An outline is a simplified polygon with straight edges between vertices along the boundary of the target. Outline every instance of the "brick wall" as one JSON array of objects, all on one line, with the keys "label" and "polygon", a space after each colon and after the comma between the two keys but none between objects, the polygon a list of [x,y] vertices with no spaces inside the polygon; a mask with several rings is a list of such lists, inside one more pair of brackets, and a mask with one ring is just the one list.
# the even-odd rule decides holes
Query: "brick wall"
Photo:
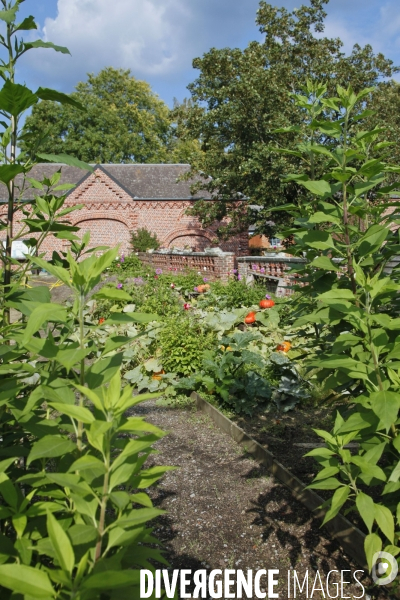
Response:
[{"label": "brick wall", "polygon": [[256,256],[250,257],[246,256],[237,258],[238,272],[242,280],[251,283],[254,281],[264,282],[268,290],[274,293],[278,296],[287,296],[293,293],[291,286],[297,282],[297,275],[294,271],[296,264],[304,263],[305,259],[294,257],[289,255],[285,257],[273,256]]},{"label": "brick wall", "polygon": [[[183,200],[146,200],[134,199],[101,169],[98,169],[72,191],[67,198],[65,207],[83,204],[83,209],[72,212],[68,217],[70,223],[80,228],[80,236],[89,230],[91,234],[91,246],[105,245],[112,246],[120,244],[121,252],[127,254],[131,253],[130,234],[140,228],[145,228],[157,235],[162,247],[167,248],[190,246],[193,251],[202,251],[214,242],[216,227],[203,229],[196,218],[184,213],[194,202]],[[224,251],[233,252],[237,255],[246,255],[248,251],[248,241],[247,234],[243,233],[219,244]],[[49,258],[53,250],[59,251],[68,247],[68,242],[58,240],[53,236],[49,236],[43,248]],[[15,218],[15,232],[20,231],[19,211]],[[6,214],[6,205],[0,206],[0,219],[4,219]],[[5,230],[0,235],[0,239],[5,239]]]},{"label": "brick wall", "polygon": [[223,254],[213,254],[205,253],[185,252],[181,254],[155,252],[151,253],[145,253],[141,252],[137,255],[143,263],[153,267],[155,269],[161,269],[165,272],[181,272],[187,269],[192,269],[205,274],[203,275],[211,280],[216,280],[227,281],[235,266],[235,255],[231,252],[226,252]]}]

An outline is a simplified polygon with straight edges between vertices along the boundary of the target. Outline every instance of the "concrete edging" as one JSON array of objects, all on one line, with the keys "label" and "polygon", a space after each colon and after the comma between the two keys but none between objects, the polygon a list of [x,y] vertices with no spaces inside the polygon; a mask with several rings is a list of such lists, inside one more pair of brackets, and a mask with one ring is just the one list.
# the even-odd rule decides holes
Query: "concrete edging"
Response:
[{"label": "concrete edging", "polygon": [[[306,489],[306,485],[275,459],[274,455],[260,444],[233,422],[195,392],[190,395],[196,402],[197,407],[212,418],[215,424],[241,446],[245,446],[248,453],[253,455],[256,460],[267,468],[275,478],[291,490],[293,496],[308,508],[316,518],[322,520],[327,510],[319,508],[325,502],[317,493],[310,489]],[[345,517],[339,513],[336,517],[324,525],[331,537],[337,541],[345,552],[350,556],[364,569],[368,570],[364,547],[365,535]]]}]

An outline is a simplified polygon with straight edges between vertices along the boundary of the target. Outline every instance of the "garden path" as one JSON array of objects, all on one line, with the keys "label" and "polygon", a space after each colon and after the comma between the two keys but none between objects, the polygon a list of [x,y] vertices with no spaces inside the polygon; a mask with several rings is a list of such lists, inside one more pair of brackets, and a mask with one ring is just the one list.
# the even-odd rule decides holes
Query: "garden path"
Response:
[{"label": "garden path", "polygon": [[[302,582],[307,569],[313,582],[316,569],[324,580],[330,570],[350,569],[353,573],[358,567],[342,553],[337,544],[324,535],[319,523],[302,504],[296,501],[285,487],[270,477],[267,470],[252,459],[229,437],[218,429],[206,415],[193,409],[175,409],[158,405],[152,400],[135,407],[134,411],[170,433],[155,445],[159,453],[149,457],[150,464],[174,465],[180,468],[166,474],[157,486],[149,489],[154,504],[166,510],[167,514],[157,520],[155,533],[165,546],[167,557],[173,569],[241,569],[246,572],[250,569],[279,569],[279,598],[287,598],[287,571],[294,568]],[[360,586],[344,586],[344,592],[348,597],[361,595]],[[315,591],[312,598],[324,598],[321,591]],[[330,587],[330,592],[333,597],[336,589]],[[365,577],[361,580],[367,585],[369,578]],[[297,598],[306,597],[297,591]]]}]

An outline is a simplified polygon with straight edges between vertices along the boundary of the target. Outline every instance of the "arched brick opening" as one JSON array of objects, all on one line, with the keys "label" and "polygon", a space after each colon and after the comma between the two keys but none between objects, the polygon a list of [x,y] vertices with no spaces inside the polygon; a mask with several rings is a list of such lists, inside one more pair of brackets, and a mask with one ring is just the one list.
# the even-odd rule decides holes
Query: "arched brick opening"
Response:
[{"label": "arched brick opening", "polygon": [[162,242],[162,246],[171,248],[176,247],[182,249],[186,246],[191,247],[195,251],[202,251],[211,244],[215,236],[213,232],[209,230],[205,230],[198,228],[181,228],[172,232],[167,236],[166,236]]},{"label": "arched brick opening", "polygon": [[82,236],[86,231],[90,231],[90,246],[105,246],[114,247],[120,243],[121,252],[128,253],[131,251],[130,240],[130,231],[128,227],[124,222],[109,217],[106,219],[102,218],[86,219],[77,222],[76,226],[80,228],[78,235]]}]

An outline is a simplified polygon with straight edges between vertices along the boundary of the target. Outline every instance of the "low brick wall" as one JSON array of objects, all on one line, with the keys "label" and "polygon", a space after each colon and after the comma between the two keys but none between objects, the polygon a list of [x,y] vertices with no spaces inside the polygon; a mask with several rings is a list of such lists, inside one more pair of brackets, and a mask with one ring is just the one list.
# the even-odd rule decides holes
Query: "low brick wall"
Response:
[{"label": "low brick wall", "polygon": [[287,296],[294,293],[291,286],[296,283],[297,273],[287,273],[294,268],[296,264],[302,264],[307,261],[301,258],[290,256],[281,257],[277,256],[247,256],[237,258],[238,271],[242,279],[249,283],[256,281],[265,281],[267,289],[275,294],[279,297]]},{"label": "low brick wall", "polygon": [[176,253],[163,253],[155,251],[152,253],[139,252],[138,257],[143,263],[151,266],[155,269],[159,268],[165,271],[180,272],[189,269],[202,272],[207,277],[211,280],[216,280],[227,281],[235,266],[235,255],[233,252],[217,253],[190,252]]}]

